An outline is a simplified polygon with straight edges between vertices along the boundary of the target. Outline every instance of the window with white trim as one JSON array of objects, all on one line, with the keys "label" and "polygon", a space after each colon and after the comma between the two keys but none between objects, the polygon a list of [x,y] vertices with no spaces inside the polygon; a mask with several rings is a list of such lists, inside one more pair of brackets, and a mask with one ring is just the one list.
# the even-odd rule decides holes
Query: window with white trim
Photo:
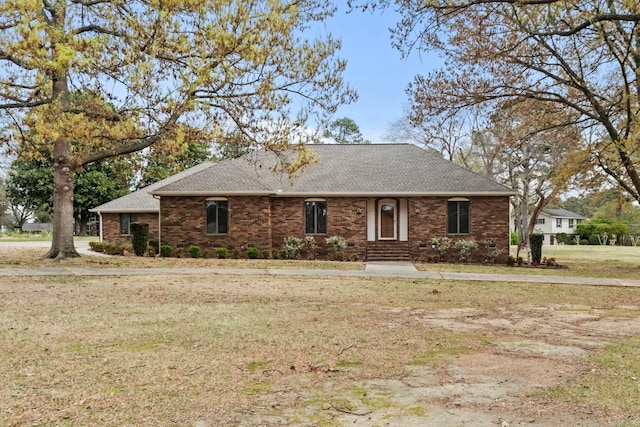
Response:
[{"label": "window with white trim", "polygon": [[556,227],[558,228],[562,228],[562,218],[556,218]]}]

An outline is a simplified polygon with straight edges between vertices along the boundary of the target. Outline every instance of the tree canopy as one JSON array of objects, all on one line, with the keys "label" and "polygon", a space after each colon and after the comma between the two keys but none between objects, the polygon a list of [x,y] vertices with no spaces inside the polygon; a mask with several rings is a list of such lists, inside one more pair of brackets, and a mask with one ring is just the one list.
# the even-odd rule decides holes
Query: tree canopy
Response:
[{"label": "tree canopy", "polygon": [[[79,233],[83,234],[90,216],[89,209],[129,193],[135,173],[134,165],[126,159],[118,160],[105,160],[88,165],[76,174],[74,197],[73,202],[75,223]],[[47,164],[35,159],[26,160],[19,157],[11,165],[9,172],[7,186],[8,198],[13,209],[16,225],[20,228],[28,219],[35,218],[44,221],[50,221],[53,205],[52,179],[53,169]]]},{"label": "tree canopy", "polygon": [[0,27],[4,35],[0,39],[0,129],[10,125],[13,135],[2,140],[21,140],[26,131],[33,133],[32,145],[48,147],[53,168],[54,230],[50,258],[77,256],[73,243],[73,180],[75,171],[84,165],[115,156],[137,152],[165,138],[178,144],[184,139],[182,123],[208,130],[214,135],[230,126],[238,127],[256,143],[273,150],[286,147],[304,133],[295,131],[314,118],[335,112],[338,105],[354,101],[355,93],[343,82],[342,75],[346,63],[335,56],[341,43],[328,34],[309,39],[310,26],[330,16],[335,8],[332,4],[318,0],[196,0],[179,1],[113,0],[32,0],[0,2]]},{"label": "tree canopy", "polygon": [[343,117],[335,120],[330,123],[327,129],[323,132],[323,136],[332,140],[339,144],[357,144],[370,143],[370,141],[364,139],[359,127],[354,120],[347,117]]},{"label": "tree canopy", "polygon": [[639,150],[640,146],[640,84],[640,2],[624,0],[600,0],[570,1],[548,0],[350,0],[350,4],[366,10],[396,6],[402,17],[392,32],[392,43],[406,55],[414,51],[436,51],[443,57],[445,66],[425,75],[417,76],[408,89],[412,104],[412,117],[419,122],[425,117],[482,105],[515,104],[533,100],[547,106],[552,110],[566,109],[570,111],[557,126],[576,126],[580,131],[591,160],[599,170],[636,200],[640,200]]}]

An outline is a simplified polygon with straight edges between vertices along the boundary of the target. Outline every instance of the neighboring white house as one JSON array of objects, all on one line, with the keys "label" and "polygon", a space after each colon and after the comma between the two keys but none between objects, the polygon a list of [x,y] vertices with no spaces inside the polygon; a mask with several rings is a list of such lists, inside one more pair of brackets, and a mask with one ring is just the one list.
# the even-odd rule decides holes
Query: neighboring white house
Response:
[{"label": "neighboring white house", "polygon": [[[557,244],[556,235],[560,233],[571,234],[575,234],[575,227],[582,221],[587,219],[586,217],[564,209],[544,209],[538,217],[534,232],[544,234],[544,240],[543,244],[548,245],[553,245]],[[515,220],[512,218],[511,224],[512,230],[515,230]]]}]

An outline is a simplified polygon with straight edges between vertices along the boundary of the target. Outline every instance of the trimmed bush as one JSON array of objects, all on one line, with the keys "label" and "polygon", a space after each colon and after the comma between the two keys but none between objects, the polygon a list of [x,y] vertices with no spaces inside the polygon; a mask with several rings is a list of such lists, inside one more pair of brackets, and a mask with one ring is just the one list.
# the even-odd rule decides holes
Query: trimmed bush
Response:
[{"label": "trimmed bush", "polygon": [[542,247],[544,239],[544,234],[535,233],[529,235],[529,240],[531,247],[531,251],[532,263],[536,265],[540,264],[542,256]]},{"label": "trimmed bush", "polygon": [[590,236],[589,234],[588,244],[591,245],[600,245],[600,240],[598,235],[596,234],[591,234]]},{"label": "trimmed bush", "polygon": [[133,250],[136,256],[143,256],[147,253],[148,239],[148,235],[149,225],[146,223],[138,222],[134,222],[130,224],[130,229],[132,237],[131,241],[133,248]]},{"label": "trimmed bush", "polygon": [[439,253],[439,257],[442,262],[446,261],[448,251],[453,246],[453,241],[448,237],[434,237],[431,242],[434,249]]},{"label": "trimmed bush", "polygon": [[216,249],[216,255],[218,259],[226,259],[228,255],[228,249],[224,247],[221,247]]},{"label": "trimmed bush", "polygon": [[201,258],[203,255],[202,249],[199,246],[195,245],[191,245],[188,251],[191,258]]},{"label": "trimmed bush", "polygon": [[259,257],[260,251],[259,249],[254,247],[251,247],[247,249],[247,255],[249,259],[256,259]]},{"label": "trimmed bush", "polygon": [[304,247],[304,241],[300,238],[294,236],[290,236],[284,239],[283,250],[285,253],[285,258],[290,259],[299,259],[300,254]]},{"label": "trimmed bush", "polygon": [[572,237],[566,233],[559,233],[557,234],[556,235],[556,239],[559,244],[570,244],[570,242],[572,239]]},{"label": "trimmed bush", "polygon": [[172,253],[172,247],[168,245],[162,245],[160,246],[160,250],[159,252],[161,257],[171,257]]},{"label": "trimmed bush", "polygon": [[341,236],[335,235],[325,239],[327,245],[331,247],[333,251],[335,259],[341,261],[344,259],[344,251],[347,247],[347,243],[345,239]]},{"label": "trimmed bush", "polygon": [[470,240],[459,240],[455,242],[455,248],[459,250],[460,260],[465,262],[469,261],[474,252],[478,250],[478,243],[474,240],[468,239]]}]

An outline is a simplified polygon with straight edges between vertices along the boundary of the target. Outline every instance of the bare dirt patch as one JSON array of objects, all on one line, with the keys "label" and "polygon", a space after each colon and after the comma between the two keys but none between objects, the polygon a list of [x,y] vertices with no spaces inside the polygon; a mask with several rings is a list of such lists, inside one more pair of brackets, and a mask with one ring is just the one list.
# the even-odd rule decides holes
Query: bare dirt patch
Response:
[{"label": "bare dirt patch", "polygon": [[640,348],[640,290],[591,287],[350,278],[238,276],[186,277],[180,275],[163,277],[0,277],[0,424],[11,426],[42,425],[190,425],[199,427],[233,425],[373,426],[514,425],[559,426],[640,425],[637,352]]}]

